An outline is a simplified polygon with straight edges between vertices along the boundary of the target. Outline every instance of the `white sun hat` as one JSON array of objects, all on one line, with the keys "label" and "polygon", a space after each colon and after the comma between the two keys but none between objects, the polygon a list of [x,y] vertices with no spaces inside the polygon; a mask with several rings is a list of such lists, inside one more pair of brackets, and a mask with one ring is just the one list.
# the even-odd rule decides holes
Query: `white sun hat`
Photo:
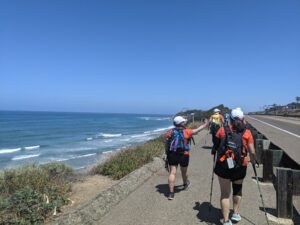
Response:
[{"label": "white sun hat", "polygon": [[215,109],[214,110],[215,114],[216,112],[220,112],[221,111],[217,108]]},{"label": "white sun hat", "polygon": [[232,110],[231,113],[231,117],[234,118],[238,118],[242,120],[244,118],[244,114],[242,110],[240,110],[242,109],[238,107],[238,108]]},{"label": "white sun hat", "polygon": [[173,119],[174,125],[180,125],[181,123],[185,123],[188,121],[186,119],[181,116],[177,116]]}]

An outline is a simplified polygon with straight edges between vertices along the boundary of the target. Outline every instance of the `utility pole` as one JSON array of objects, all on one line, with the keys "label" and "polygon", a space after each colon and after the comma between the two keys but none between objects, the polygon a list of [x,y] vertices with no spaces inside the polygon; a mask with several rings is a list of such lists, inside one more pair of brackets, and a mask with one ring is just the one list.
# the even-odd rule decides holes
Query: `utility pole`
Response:
[{"label": "utility pole", "polygon": [[194,117],[195,113],[191,113],[192,118],[192,122],[194,125]]}]

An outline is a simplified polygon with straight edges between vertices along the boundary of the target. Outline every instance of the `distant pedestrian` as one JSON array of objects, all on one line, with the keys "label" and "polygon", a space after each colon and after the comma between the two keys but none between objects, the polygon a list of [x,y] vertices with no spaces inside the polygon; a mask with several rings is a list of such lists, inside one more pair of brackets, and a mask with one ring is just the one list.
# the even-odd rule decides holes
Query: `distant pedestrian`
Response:
[{"label": "distant pedestrian", "polygon": [[208,123],[206,122],[200,126],[196,129],[188,129],[185,127],[187,120],[181,116],[176,116],[173,121],[175,128],[167,132],[167,136],[166,140],[167,144],[166,150],[167,158],[169,165],[169,176],[168,180],[169,186],[169,194],[168,199],[171,200],[174,198],[174,188],[175,180],[178,164],[180,165],[183,182],[183,188],[186,189],[190,186],[190,182],[188,179],[187,170],[189,163],[189,149],[190,151],[189,141],[193,135],[197,133],[206,127],[207,127]]},{"label": "distant pedestrian", "polygon": [[216,139],[216,136],[215,136],[220,127],[222,126],[224,122],[224,118],[223,115],[220,114],[220,110],[217,108],[215,109],[214,110],[214,114],[210,116],[209,122],[209,126],[210,132],[212,136],[212,141],[215,146]]},{"label": "distant pedestrian", "polygon": [[[247,156],[248,151],[251,160],[255,165],[255,151],[253,137],[249,129],[246,128],[244,121],[244,114],[240,108],[237,108],[232,110],[230,118],[230,124],[220,128],[216,134],[216,140],[214,148],[216,150],[216,164],[214,170],[215,173],[219,178],[221,193],[221,205],[224,221],[223,225],[232,225],[232,221],[237,222],[241,220],[239,212],[242,196],[242,190],[243,180],[246,175],[248,161]],[[230,221],[229,217],[230,203],[231,185],[233,190],[233,213]]]}]

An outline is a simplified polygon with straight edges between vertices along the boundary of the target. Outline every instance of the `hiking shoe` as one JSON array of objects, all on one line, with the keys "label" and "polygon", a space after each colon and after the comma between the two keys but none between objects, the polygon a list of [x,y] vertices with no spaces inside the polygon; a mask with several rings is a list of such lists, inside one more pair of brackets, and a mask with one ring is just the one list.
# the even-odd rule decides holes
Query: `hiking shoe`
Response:
[{"label": "hiking shoe", "polygon": [[225,222],[224,221],[223,225],[232,225],[232,224],[231,220],[229,220]]},{"label": "hiking shoe", "polygon": [[174,198],[174,192],[170,192],[168,198],[168,200],[173,200]]},{"label": "hiking shoe", "polygon": [[231,216],[231,220],[237,222],[241,221],[241,217],[240,214],[236,213],[233,213],[232,218]]},{"label": "hiking shoe", "polygon": [[187,181],[184,185],[183,183],[183,190],[187,190],[188,189],[190,185],[190,181],[188,179]]}]

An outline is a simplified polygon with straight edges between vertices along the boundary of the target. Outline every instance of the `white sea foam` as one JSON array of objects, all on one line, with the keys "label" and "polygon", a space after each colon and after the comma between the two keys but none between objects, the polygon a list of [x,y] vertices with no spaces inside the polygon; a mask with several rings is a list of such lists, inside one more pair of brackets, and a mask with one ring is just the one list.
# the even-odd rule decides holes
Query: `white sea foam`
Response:
[{"label": "white sea foam", "polygon": [[69,160],[71,159],[64,158],[62,159],[57,159],[54,161],[56,161],[60,162]]},{"label": "white sea foam", "polygon": [[94,139],[91,137],[86,138],[87,141],[90,141]]},{"label": "white sea foam", "polygon": [[25,150],[32,150],[40,148],[40,145],[35,145],[37,146],[32,146],[24,147]]},{"label": "white sea foam", "polygon": [[85,169],[87,167],[83,166],[81,167],[76,167],[75,170]]},{"label": "white sea foam", "polygon": [[167,130],[169,130],[169,128],[167,127],[163,128],[160,128],[153,131],[154,132],[161,132]]},{"label": "white sea foam", "polygon": [[105,138],[118,137],[122,136],[122,134],[113,134],[105,133],[101,133],[97,136],[100,136],[101,138],[101,136]]},{"label": "white sea foam", "polygon": [[22,155],[13,157],[12,160],[21,160],[31,158],[37,157],[41,154],[34,154],[30,155]]},{"label": "white sea foam", "polygon": [[157,118],[156,120],[162,121],[165,120],[170,120],[170,117],[164,117],[162,118]]},{"label": "white sea foam", "polygon": [[112,142],[114,140],[110,139],[103,142],[107,143]]},{"label": "white sea foam", "polygon": [[161,121],[170,120],[170,117],[138,117],[138,119],[144,120],[148,120],[146,121],[151,120],[156,120]]},{"label": "white sea foam", "polygon": [[90,153],[92,154],[87,154],[73,157],[72,159],[80,158],[94,156],[92,155],[96,155],[96,153]]},{"label": "white sea foam", "polygon": [[65,158],[57,159],[54,161],[63,162],[61,161],[66,161],[79,158],[89,157],[97,154],[95,153],[92,153],[83,155],[76,156],[72,156],[68,158]]},{"label": "white sea foam", "polygon": [[103,152],[103,154],[109,154],[113,152],[114,151],[107,151]]},{"label": "white sea foam", "polygon": [[146,120],[150,120],[150,117],[138,117],[139,119]]},{"label": "white sea foam", "polygon": [[127,139],[122,139],[119,141],[126,141],[127,142],[131,140],[130,138],[125,138]]},{"label": "white sea foam", "polygon": [[150,131],[145,131],[144,134],[148,134],[160,132],[168,130],[174,128],[174,126],[170,126],[168,127],[160,128]]},{"label": "white sea foam", "polygon": [[16,152],[21,150],[21,148],[15,148],[13,149],[0,149],[0,154],[4,154]]},{"label": "white sea foam", "polygon": [[136,135],[132,135],[131,138],[136,138],[145,137],[149,135],[150,134],[138,134]]}]

